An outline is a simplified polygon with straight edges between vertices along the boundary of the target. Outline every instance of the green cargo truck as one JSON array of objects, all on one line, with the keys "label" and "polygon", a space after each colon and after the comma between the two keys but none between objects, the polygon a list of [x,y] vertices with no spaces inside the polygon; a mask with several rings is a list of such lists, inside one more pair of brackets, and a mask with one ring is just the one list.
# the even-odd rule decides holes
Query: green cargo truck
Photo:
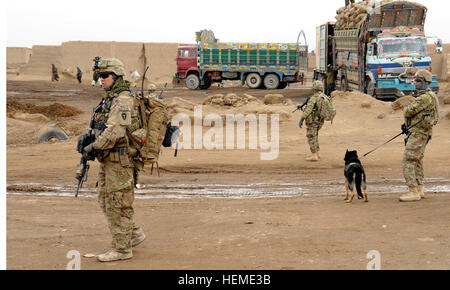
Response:
[{"label": "green cargo truck", "polygon": [[174,78],[174,82],[186,81],[186,86],[191,89],[208,89],[212,83],[227,80],[238,80],[252,88],[283,89],[290,83],[303,82],[308,66],[308,47],[305,40],[305,44],[293,43],[222,43],[217,40],[212,32],[207,29],[196,33],[197,46],[182,45],[178,48],[177,65],[177,72]]}]

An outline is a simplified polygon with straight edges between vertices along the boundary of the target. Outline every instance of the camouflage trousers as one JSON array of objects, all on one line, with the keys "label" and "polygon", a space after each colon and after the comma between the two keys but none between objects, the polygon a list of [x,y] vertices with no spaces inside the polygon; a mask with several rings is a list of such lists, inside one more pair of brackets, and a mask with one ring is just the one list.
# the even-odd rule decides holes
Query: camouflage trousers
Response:
[{"label": "camouflage trousers", "polygon": [[318,137],[318,133],[319,131],[322,127],[324,123],[323,121],[315,121],[311,123],[306,123],[306,136],[308,140],[308,143],[310,147],[311,153],[317,153],[320,149]]},{"label": "camouflage trousers", "polygon": [[100,163],[100,167],[98,179],[98,202],[107,219],[112,238],[112,247],[120,252],[126,253],[131,251],[131,240],[133,231],[138,229],[133,220],[134,214],[134,210],[132,205],[134,200],[134,167],[123,167],[117,162],[107,161],[103,163]]},{"label": "camouflage trousers", "polygon": [[424,175],[423,161],[425,149],[427,144],[429,140],[429,136],[421,133],[414,132],[409,135],[407,139],[404,153],[402,163],[403,172],[404,176],[407,186],[412,187],[424,184],[423,183]]}]

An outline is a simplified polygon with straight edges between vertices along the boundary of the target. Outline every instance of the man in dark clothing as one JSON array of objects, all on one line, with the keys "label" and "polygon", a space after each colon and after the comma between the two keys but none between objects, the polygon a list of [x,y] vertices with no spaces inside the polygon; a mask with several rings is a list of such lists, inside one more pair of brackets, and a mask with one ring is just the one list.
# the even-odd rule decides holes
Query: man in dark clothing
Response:
[{"label": "man in dark clothing", "polygon": [[83,73],[81,69],[78,67],[77,68],[77,79],[80,84],[82,81],[82,73]]},{"label": "man in dark clothing", "polygon": [[52,65],[52,82],[55,81],[59,82],[57,81],[59,81],[59,77],[57,69],[55,65],[53,63]]}]

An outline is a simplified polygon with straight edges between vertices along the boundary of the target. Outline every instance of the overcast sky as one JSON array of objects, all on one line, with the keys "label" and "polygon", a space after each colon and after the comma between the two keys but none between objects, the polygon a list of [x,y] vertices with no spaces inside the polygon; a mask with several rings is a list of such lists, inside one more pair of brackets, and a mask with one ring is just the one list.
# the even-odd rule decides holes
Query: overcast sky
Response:
[{"label": "overcast sky", "polygon": [[[195,32],[205,28],[213,30],[217,39],[224,42],[296,42],[299,31],[304,29],[311,49],[315,48],[315,27],[319,24],[334,20],[335,11],[344,4],[345,0],[261,0],[257,1],[249,0],[187,0],[183,1],[173,0],[146,1],[128,0],[89,1],[85,0],[41,0],[37,1],[25,0],[7,0],[6,21],[6,46],[59,45],[63,42],[72,40],[93,41],[167,42],[186,43],[195,43]],[[449,14],[450,2],[441,0],[416,0],[428,7],[428,12],[425,30],[428,36],[439,36],[446,43],[450,43]]]}]

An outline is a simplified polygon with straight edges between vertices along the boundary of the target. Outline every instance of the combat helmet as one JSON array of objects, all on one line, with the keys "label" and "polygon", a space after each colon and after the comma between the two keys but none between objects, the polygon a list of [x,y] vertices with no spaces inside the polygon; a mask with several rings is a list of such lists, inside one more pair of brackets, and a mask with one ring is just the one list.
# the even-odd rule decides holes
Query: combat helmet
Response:
[{"label": "combat helmet", "polygon": [[313,90],[318,91],[319,91],[323,92],[324,90],[324,86],[322,81],[315,80],[317,81],[314,81],[312,86]]},{"label": "combat helmet", "polygon": [[126,73],[125,70],[124,64],[119,59],[115,58],[103,58],[99,60],[98,65],[93,69],[98,73],[113,73],[118,76],[125,76]]},{"label": "combat helmet", "polygon": [[148,91],[153,92],[156,90],[156,85],[152,83],[148,85],[147,88]]},{"label": "combat helmet", "polygon": [[416,78],[421,78],[425,80],[426,82],[431,83],[432,81],[432,76],[431,72],[430,72],[426,70],[419,70],[415,75]]}]

